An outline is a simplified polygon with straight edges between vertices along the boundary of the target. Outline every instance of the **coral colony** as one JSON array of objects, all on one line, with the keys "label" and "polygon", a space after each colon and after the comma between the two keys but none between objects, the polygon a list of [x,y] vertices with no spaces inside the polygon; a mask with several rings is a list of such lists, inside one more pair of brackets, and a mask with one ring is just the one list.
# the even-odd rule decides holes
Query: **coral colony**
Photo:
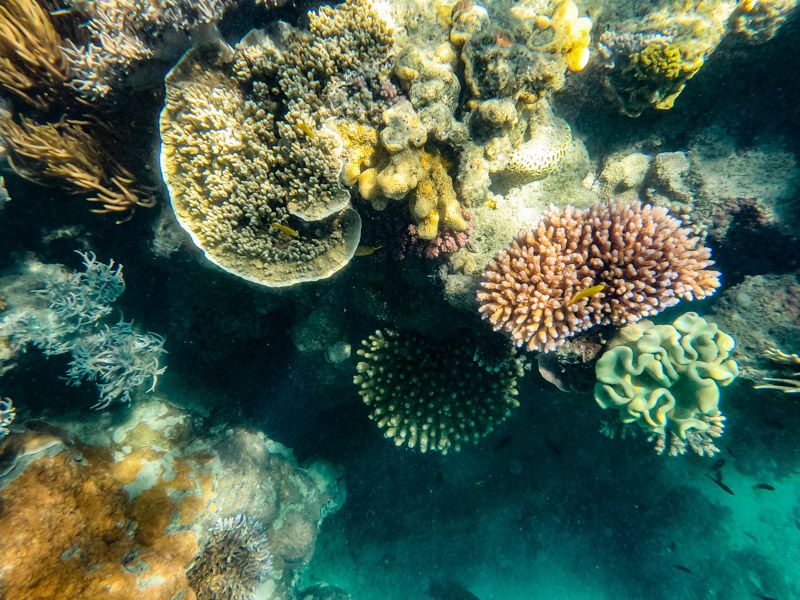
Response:
[{"label": "coral colony", "polygon": [[[800,288],[796,260],[800,183],[794,137],[760,136],[761,116],[747,112],[761,89],[732,106],[747,119],[746,135],[691,106],[694,86],[707,92],[750,56],[773,56],[772,42],[797,26],[797,0],[614,1],[610,0],[345,0],[331,3],[277,0],[0,0],[0,570],[1,599],[101,598],[159,600],[348,600],[349,594],[307,575],[323,521],[345,502],[344,474],[325,460],[302,463],[277,438],[288,421],[304,455],[351,438],[337,456],[353,459],[362,443],[408,464],[430,464],[439,488],[457,481],[464,499],[496,475],[500,494],[510,495],[540,440],[560,460],[617,452],[629,471],[650,470],[676,456],[663,473],[717,456],[697,470],[732,497],[734,484],[722,480],[722,466],[737,456],[726,444],[748,399],[726,402],[734,387],[789,405],[800,391]],[[372,531],[417,542],[394,512],[390,528],[376,517],[362,484],[355,493]],[[441,600],[477,597],[442,573],[430,573],[428,595]],[[561,411],[584,422],[589,414],[616,443],[578,428],[551,433]],[[512,509],[515,531],[549,531],[533,518],[540,498]],[[401,560],[359,556],[355,545],[325,545],[378,572]],[[768,463],[748,462],[749,472],[797,473],[776,445]],[[653,520],[644,489],[640,520],[666,522],[685,512],[684,493]],[[719,597],[774,597],[752,582],[770,579],[760,571],[734,592],[720,588]],[[679,575],[699,576],[679,561],[698,542],[664,544]],[[532,432],[522,451],[495,431],[519,425]],[[68,400],[83,384],[93,384],[94,412]],[[473,477],[472,467],[487,468],[512,451],[519,453],[497,474]],[[738,436],[743,444],[789,434],[782,420],[772,434]],[[693,555],[712,581],[728,580],[721,568]],[[555,416],[543,423],[522,421],[542,404]],[[569,458],[551,441],[581,435]],[[743,553],[716,563],[762,563],[766,550],[751,561]],[[740,249],[761,253],[753,264],[738,265]],[[473,570],[515,571],[501,559]],[[799,597],[797,584],[786,584],[777,598]],[[629,433],[649,441],[639,453]],[[761,481],[749,496],[777,487]],[[494,511],[479,527],[492,530]],[[564,523],[587,523],[583,512]],[[537,363],[544,380],[527,373]]]}]

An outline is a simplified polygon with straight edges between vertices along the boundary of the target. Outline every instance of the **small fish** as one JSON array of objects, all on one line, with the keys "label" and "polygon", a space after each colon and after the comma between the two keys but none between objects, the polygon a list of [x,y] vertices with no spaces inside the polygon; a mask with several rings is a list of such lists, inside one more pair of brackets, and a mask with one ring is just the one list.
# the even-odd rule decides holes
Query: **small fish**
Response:
[{"label": "small fish", "polygon": [[304,134],[313,140],[316,136],[315,132],[305,123],[301,121],[294,126],[295,130]]},{"label": "small fish", "polygon": [[562,452],[553,442],[546,438],[545,437],[544,441],[546,445],[557,457],[561,457],[562,456]]},{"label": "small fish", "polygon": [[760,599],[761,600],[777,600],[777,598],[770,596],[765,595],[758,593],[753,593],[753,596]]},{"label": "small fish", "polygon": [[67,15],[73,13],[75,9],[73,8],[60,8],[62,9],[57,9],[49,11],[50,16],[60,16]]},{"label": "small fish", "polygon": [[711,465],[710,470],[713,471],[718,471],[724,466],[726,462],[724,458],[720,458],[717,460]]},{"label": "small fish", "polygon": [[496,209],[497,207],[497,201],[494,199],[489,199],[491,200],[487,200],[484,204],[485,207],[492,209]]},{"label": "small fish", "polygon": [[722,489],[727,493],[731,495],[735,495],[732,489],[722,482],[721,479],[716,479],[712,477],[706,473],[705,475],[718,486]]},{"label": "small fish", "polygon": [[355,252],[355,256],[369,256],[373,254],[377,251],[383,248],[382,244],[381,246],[358,246]]},{"label": "small fish", "polygon": [[450,579],[442,580],[431,579],[428,589],[428,594],[436,600],[479,600],[478,597],[459,584]]},{"label": "small fish", "polygon": [[569,306],[577,302],[582,299],[586,298],[590,298],[595,295],[601,292],[606,288],[606,284],[597,284],[599,285],[592,286],[579,291],[566,303],[566,306]]},{"label": "small fish", "polygon": [[287,226],[282,224],[276,223],[272,223],[271,226],[272,228],[277,230],[287,236],[293,238],[299,237],[299,233],[298,231]]},{"label": "small fish", "polygon": [[682,565],[678,564],[673,564],[672,566],[676,569],[686,573],[691,574],[693,573],[691,569]]},{"label": "small fish", "polygon": [[496,442],[492,448],[493,451],[497,451],[505,447],[512,441],[513,437],[511,434],[506,434],[497,442]]},{"label": "small fish", "polygon": [[675,553],[677,549],[677,545],[675,541],[674,540],[670,543],[669,547],[669,551],[673,553]]},{"label": "small fish", "polygon": [[755,484],[754,489],[758,489],[771,491],[775,491],[777,489],[771,485],[763,483],[760,483],[756,485]]}]

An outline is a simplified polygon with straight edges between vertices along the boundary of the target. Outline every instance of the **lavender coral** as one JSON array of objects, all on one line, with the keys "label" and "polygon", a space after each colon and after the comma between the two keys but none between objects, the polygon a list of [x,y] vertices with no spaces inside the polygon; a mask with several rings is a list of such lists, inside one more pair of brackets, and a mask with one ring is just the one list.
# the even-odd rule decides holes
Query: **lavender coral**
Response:
[{"label": "lavender coral", "polygon": [[128,402],[136,389],[149,382],[149,392],[155,387],[158,377],[166,370],[160,363],[164,350],[164,337],[151,333],[142,333],[135,330],[132,324],[122,321],[110,326],[102,322],[112,311],[111,305],[125,290],[121,266],[111,261],[107,264],[98,262],[92,253],[80,253],[84,262],[84,272],[62,273],[43,282],[41,288],[32,291],[35,299],[27,306],[13,310],[0,321],[0,337],[8,338],[11,348],[18,351],[30,346],[40,348],[46,356],[69,354],[71,358],[66,380],[72,385],[79,385],[83,380],[96,383],[100,397],[94,408],[104,408],[113,402]]},{"label": "lavender coral", "polygon": [[718,286],[719,273],[711,269],[710,250],[664,208],[634,203],[627,205],[611,202],[584,209],[570,207],[546,215],[535,229],[518,237],[488,265],[477,296],[483,318],[489,320],[495,330],[505,330],[518,346],[526,345],[528,350],[553,351],[573,335],[597,325],[624,325],[657,313],[681,300],[701,299],[713,293]]}]

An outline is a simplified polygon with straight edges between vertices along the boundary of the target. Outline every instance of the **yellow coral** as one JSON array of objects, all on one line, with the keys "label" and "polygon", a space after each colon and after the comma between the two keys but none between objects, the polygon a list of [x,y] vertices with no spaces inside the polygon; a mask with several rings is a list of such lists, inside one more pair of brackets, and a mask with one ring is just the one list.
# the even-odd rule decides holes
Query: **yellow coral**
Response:
[{"label": "yellow coral", "polygon": [[557,50],[565,56],[567,67],[573,72],[583,70],[587,64],[590,57],[589,47],[591,43],[590,33],[592,26],[590,17],[580,17],[577,5],[571,0],[562,0],[556,6],[550,18],[540,16],[535,19],[536,26],[541,29],[552,28],[554,35],[553,39],[548,48]]},{"label": "yellow coral", "polygon": [[342,180],[345,185],[351,186],[357,183],[362,172],[366,169],[375,165],[379,147],[378,132],[372,127],[353,121],[341,121],[335,126],[343,140],[345,159],[342,174]]},{"label": "yellow coral", "polygon": [[417,222],[417,236],[422,239],[432,239],[436,237],[441,223],[448,231],[459,232],[466,230],[467,224],[464,218],[453,187],[452,180],[447,173],[442,156],[422,152],[421,162],[424,172],[410,203],[410,209]]}]

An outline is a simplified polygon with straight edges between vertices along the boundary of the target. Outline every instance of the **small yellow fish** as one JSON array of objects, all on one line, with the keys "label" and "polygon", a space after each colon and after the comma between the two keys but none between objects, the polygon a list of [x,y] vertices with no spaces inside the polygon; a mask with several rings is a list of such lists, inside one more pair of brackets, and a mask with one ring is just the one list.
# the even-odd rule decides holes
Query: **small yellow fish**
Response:
[{"label": "small yellow fish", "polygon": [[582,299],[591,297],[601,292],[606,288],[606,284],[597,284],[599,285],[592,286],[579,291],[566,303],[566,306],[569,306],[577,302]]},{"label": "small yellow fish", "polygon": [[285,225],[277,223],[272,223],[271,227],[277,230],[287,236],[293,238],[299,237],[299,232]]},{"label": "small yellow fish", "polygon": [[304,122],[300,122],[295,125],[295,129],[309,137],[309,138],[314,139],[316,135],[314,131]]},{"label": "small yellow fish", "polygon": [[355,252],[355,256],[369,256],[379,250],[383,248],[383,246],[371,247],[373,246],[358,246]]},{"label": "small yellow fish", "polygon": [[497,201],[494,199],[490,199],[485,202],[484,205],[488,208],[492,209],[496,209],[497,207]]}]

